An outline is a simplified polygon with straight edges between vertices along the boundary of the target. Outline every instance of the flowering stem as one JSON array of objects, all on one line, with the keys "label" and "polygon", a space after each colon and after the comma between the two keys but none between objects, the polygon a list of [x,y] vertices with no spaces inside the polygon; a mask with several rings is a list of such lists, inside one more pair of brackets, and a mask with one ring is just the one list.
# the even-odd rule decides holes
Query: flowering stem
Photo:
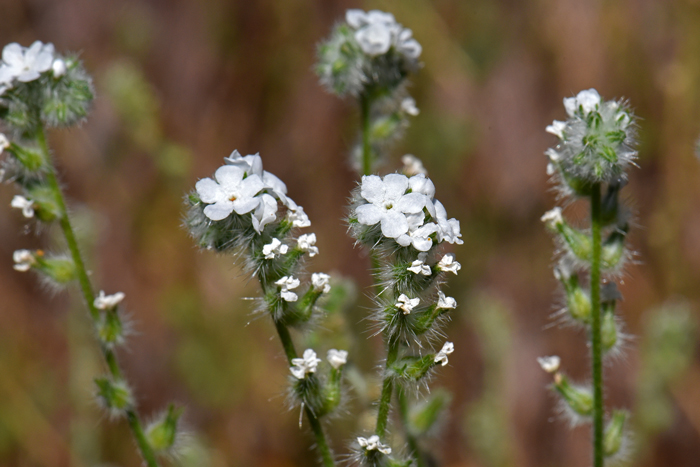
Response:
[{"label": "flowering stem", "polygon": [[398,356],[399,346],[399,341],[397,337],[391,336],[389,340],[385,374],[379,404],[376,428],[376,434],[381,438],[385,437],[388,419],[388,418],[393,390],[393,378],[388,373],[388,369],[396,360]]},{"label": "flowering stem", "polygon": [[591,320],[592,364],[594,397],[593,430],[594,467],[603,467],[604,461],[603,436],[604,436],[603,385],[601,332],[601,314],[600,293],[601,271],[601,189],[600,184],[594,184],[591,196],[592,259],[590,278],[591,284]]},{"label": "flowering stem", "polygon": [[[49,164],[46,176],[50,188],[53,192],[60,212],[60,218],[59,222],[75,265],[82,294],[91,317],[96,326],[100,316],[94,305],[95,295],[83,260],[77,242],[69,217],[64,197],[56,176],[56,172],[51,160],[43,126],[38,128],[37,139],[45,159]],[[158,463],[154,452],[146,438],[138,414],[132,409],[126,409],[125,413],[143,459],[148,467],[158,467]],[[113,379],[118,380],[124,379],[115,354],[111,349],[101,343],[101,350],[108,368]]]},{"label": "flowering stem", "polygon": [[416,467],[425,467],[422,454],[416,438],[410,431],[408,418],[409,416],[409,409],[407,397],[404,390],[402,388],[398,388],[397,392],[400,414],[405,433],[407,443],[411,452],[411,454],[415,462]]},{"label": "flowering stem", "polygon": [[372,172],[372,154],[370,142],[370,120],[371,98],[367,93],[363,93],[360,98],[362,137],[362,171],[363,175],[370,175]]}]

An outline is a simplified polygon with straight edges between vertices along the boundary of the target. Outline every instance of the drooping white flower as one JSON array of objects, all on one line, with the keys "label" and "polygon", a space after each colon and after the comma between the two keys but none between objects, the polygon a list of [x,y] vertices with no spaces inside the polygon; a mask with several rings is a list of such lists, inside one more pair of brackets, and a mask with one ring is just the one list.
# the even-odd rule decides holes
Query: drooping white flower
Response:
[{"label": "drooping white flower", "polygon": [[34,217],[34,202],[20,195],[15,195],[11,202],[11,207],[14,208],[21,209],[22,213],[25,218],[30,218]]},{"label": "drooping white flower", "polygon": [[357,438],[358,445],[368,451],[372,451],[375,450],[387,455],[391,454],[392,450],[388,445],[381,443],[379,436],[373,435],[368,438],[360,437]]},{"label": "drooping white flower", "polygon": [[319,253],[319,249],[315,246],[316,240],[316,236],[314,232],[309,234],[304,234],[300,236],[297,241],[298,247],[303,251],[308,252],[309,256],[312,257]]},{"label": "drooping white flower", "polygon": [[446,342],[436,356],[435,355],[434,361],[436,364],[438,363],[444,366],[448,364],[448,357],[454,350],[454,344],[451,342]]},{"label": "drooping white flower", "polygon": [[338,369],[347,363],[348,351],[342,350],[330,349],[327,354],[327,359],[333,368]]},{"label": "drooping white flower", "polygon": [[438,291],[438,300],[437,309],[455,309],[457,305],[456,300],[452,297],[446,297],[442,291]]},{"label": "drooping white flower", "polygon": [[415,156],[411,154],[407,154],[401,157],[401,161],[404,166],[402,171],[406,175],[410,177],[419,174],[423,174],[427,176],[427,171],[424,166],[421,160]]},{"label": "drooping white flower", "polygon": [[24,249],[20,250],[17,250],[13,253],[14,269],[21,272],[25,272],[29,270],[36,262],[35,256],[31,251]]},{"label": "drooping white flower", "polygon": [[546,127],[546,132],[555,135],[561,139],[565,138],[563,132],[566,127],[566,122],[554,120],[552,124]]},{"label": "drooping white flower", "polygon": [[2,57],[3,61],[6,66],[0,73],[0,82],[6,82],[8,75],[20,82],[27,82],[35,80],[39,78],[40,74],[50,69],[52,65],[54,53],[54,48],[53,44],[44,44],[39,41],[35,41],[29,48],[25,48],[16,43],[12,43],[5,46],[3,50]]},{"label": "drooping white flower", "polygon": [[331,276],[327,274],[323,273],[313,273],[311,277],[312,284],[313,288],[316,292],[328,293],[331,289],[329,281]]},{"label": "drooping white flower", "polygon": [[413,309],[420,303],[420,298],[409,298],[406,294],[401,294],[398,298],[398,300],[395,306],[403,311],[404,315],[410,314]]},{"label": "drooping white flower", "polygon": [[58,78],[66,74],[67,68],[65,61],[62,59],[58,58],[53,61],[52,66],[52,70],[54,78]]},{"label": "drooping white flower", "polygon": [[412,116],[417,116],[420,112],[416,105],[416,100],[411,97],[407,97],[402,100],[401,105],[401,110],[405,113]]},{"label": "drooping white flower", "polygon": [[580,91],[576,97],[564,98],[563,102],[567,113],[572,118],[580,108],[585,116],[597,109],[601,101],[600,95],[598,93],[595,89],[591,88],[591,89]]},{"label": "drooping white flower", "polygon": [[406,193],[409,186],[408,178],[400,174],[389,174],[382,178],[375,175],[363,176],[361,184],[361,196],[370,203],[356,207],[357,221],[364,225],[374,225],[381,222],[382,235],[389,238],[396,238],[408,232],[409,225],[405,214],[419,214],[430,201],[426,195],[419,193]]},{"label": "drooping white flower", "polygon": [[234,211],[240,215],[249,213],[259,207],[261,199],[255,196],[266,187],[260,177],[256,173],[245,177],[246,173],[244,169],[238,166],[226,165],[219,168],[215,173],[215,180],[208,178],[201,179],[196,184],[196,190],[202,202],[209,204],[204,209],[204,214],[211,220],[218,221],[226,218]]},{"label": "drooping white flower", "polygon": [[453,272],[456,276],[461,268],[461,264],[455,260],[454,254],[448,253],[443,256],[439,262],[438,266],[442,271],[447,272]]},{"label": "drooping white flower", "polygon": [[263,245],[262,252],[266,259],[274,259],[278,255],[282,255],[286,254],[288,250],[288,246],[284,244],[277,238],[273,238],[270,244]]},{"label": "drooping white flower", "polygon": [[307,374],[316,372],[317,366],[321,361],[312,349],[306,349],[303,354],[303,358],[295,358],[291,360],[293,366],[289,368],[294,377],[301,380],[305,378]]},{"label": "drooping white flower", "polygon": [[448,219],[446,211],[444,207],[440,201],[434,200],[433,202],[435,210],[435,219],[439,227],[437,231],[437,236],[438,242],[446,241],[452,244],[463,244],[459,221],[454,218]]},{"label": "drooping white flower", "polygon": [[110,295],[105,295],[104,291],[100,291],[98,297],[95,298],[94,303],[95,308],[102,310],[106,310],[111,309],[115,307],[122,302],[126,295],[122,292],[118,292],[114,294]]},{"label": "drooping white flower", "polygon": [[292,276],[285,276],[274,283],[281,287],[280,295],[285,301],[290,302],[294,302],[298,300],[298,295],[290,290],[297,288],[300,285],[300,281]]},{"label": "drooping white flower", "polygon": [[432,270],[430,266],[425,264],[426,254],[421,252],[416,260],[412,262],[410,267],[407,268],[407,270],[412,272],[415,274],[421,274],[426,276],[430,276],[432,274]]},{"label": "drooping white flower", "polygon": [[548,373],[554,373],[558,371],[560,367],[561,362],[560,357],[556,356],[547,356],[545,357],[538,357],[537,361],[543,370]]},{"label": "drooping white flower", "polygon": [[560,207],[556,207],[546,212],[543,216],[542,216],[540,220],[545,223],[549,227],[553,229],[564,222],[562,214],[562,210]]}]

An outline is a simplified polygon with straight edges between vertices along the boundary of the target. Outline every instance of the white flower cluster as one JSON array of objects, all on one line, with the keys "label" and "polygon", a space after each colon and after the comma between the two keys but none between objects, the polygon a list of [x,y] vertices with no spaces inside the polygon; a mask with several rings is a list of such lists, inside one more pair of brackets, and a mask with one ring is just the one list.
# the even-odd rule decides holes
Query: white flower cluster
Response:
[{"label": "white flower cluster", "polygon": [[15,81],[23,83],[33,81],[39,78],[42,73],[52,69],[55,76],[65,73],[65,63],[60,59],[54,60],[54,48],[53,44],[44,44],[40,41],[36,41],[28,48],[23,47],[16,43],[12,43],[5,46],[2,53],[2,60],[0,63],[0,95],[12,87]]},{"label": "white flower cluster", "polygon": [[291,360],[293,366],[289,368],[293,376],[300,380],[305,378],[308,373],[315,373],[318,365],[321,361],[312,349],[306,349],[303,354],[303,358],[295,358]]},{"label": "white flower cluster", "polygon": [[407,59],[417,61],[422,51],[422,47],[412,36],[412,31],[398,23],[392,14],[376,10],[367,12],[357,9],[351,9],[346,12],[346,20],[349,26],[355,30],[354,36],[362,51],[370,57],[374,57],[385,54],[393,47],[395,51]]},{"label": "white flower cluster", "polygon": [[287,190],[286,185],[278,178],[269,172],[263,170],[262,161],[259,154],[242,157],[237,150],[225,159],[226,164],[215,171],[214,179],[206,178],[199,180],[196,185],[196,190],[201,201],[207,205],[204,209],[205,216],[214,221],[224,220],[234,212],[239,215],[251,214],[252,224],[257,233],[261,233],[264,227],[277,220],[278,201],[287,207],[289,220],[296,227],[307,227],[311,224],[302,207],[297,205],[292,199],[286,196]]},{"label": "white flower cluster", "polygon": [[357,438],[358,445],[368,451],[372,451],[375,450],[387,455],[391,454],[392,450],[388,445],[381,443],[379,436],[373,435],[368,438],[360,437]]},{"label": "white flower cluster", "polygon": [[418,251],[428,251],[433,245],[433,241],[462,244],[459,222],[455,219],[448,219],[445,208],[439,201],[434,199],[435,187],[431,180],[420,174],[410,177],[400,174],[390,174],[382,178],[375,175],[363,176],[360,189],[361,201],[367,202],[356,207],[355,212],[359,224],[370,226],[380,224],[383,236],[395,239],[398,244],[405,247],[412,245]]}]

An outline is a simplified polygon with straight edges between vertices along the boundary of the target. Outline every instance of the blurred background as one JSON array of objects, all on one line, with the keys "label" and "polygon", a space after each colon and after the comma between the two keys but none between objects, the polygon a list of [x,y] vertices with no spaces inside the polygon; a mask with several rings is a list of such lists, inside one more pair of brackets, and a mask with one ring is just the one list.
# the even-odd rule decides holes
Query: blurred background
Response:
[{"label": "blurred background", "polygon": [[[187,406],[184,422],[192,434],[183,465],[286,467],[315,465],[309,433],[298,427],[298,412],[286,410],[284,388],[288,369],[270,321],[250,315],[256,290],[230,258],[197,251],[181,226],[182,198],[199,178],[210,176],[233,149],[262,155],[266,169],[280,176],[311,218],[321,252],[308,266],[356,281],[348,306],[336,308],[317,335],[297,336],[298,342],[318,339],[351,349],[349,374],[355,382],[347,412],[332,423],[333,445],[341,455],[362,423],[362,410],[377,395],[375,364],[381,356],[381,343],[367,332],[368,259],[347,237],[343,220],[346,198],[358,179],[346,160],[359,120],[354,102],[338,100],[320,88],[313,70],[316,45],[349,8],[390,10],[422,43],[424,65],[409,88],[421,110],[384,170],[398,170],[400,156],[408,152],[422,159],[450,216],[460,219],[465,243],[453,249],[463,267],[458,277],[450,278],[448,291],[460,304],[447,331],[457,348],[433,385],[452,392],[451,408],[431,446],[445,467],[582,467],[590,464],[589,428],[570,429],[556,413],[556,400],[546,388],[551,379],[536,365],[536,356],[560,354],[566,372],[582,382],[588,379],[588,351],[581,331],[551,325],[560,299],[551,270],[553,243],[538,218],[556,202],[545,173],[544,150],[556,141],[543,130],[554,119],[565,119],[562,98],[594,86],[605,98],[626,97],[640,118],[639,169],[633,170],[626,192],[637,218],[629,241],[639,260],[628,266],[621,285],[624,301],[619,308],[631,336],[625,357],[607,367],[607,406],[631,409],[636,434],[628,456],[638,466],[697,466],[700,455],[700,354],[697,349],[700,290],[700,169],[694,146],[700,132],[700,1],[696,0],[432,0],[397,1],[187,0],[0,0],[0,43],[53,42],[59,51],[78,51],[95,80],[97,96],[90,120],[81,128],[49,135],[95,281],[108,293],[124,291],[134,330],[128,349],[120,355],[147,419],[174,400]],[[0,466],[139,465],[126,423],[109,421],[94,401],[92,379],[103,372],[87,316],[76,294],[55,292],[11,268],[13,250],[46,246],[54,233],[24,229],[23,217],[8,208],[14,188],[3,184],[0,193],[0,243]],[[336,338],[347,330],[354,338]]]}]

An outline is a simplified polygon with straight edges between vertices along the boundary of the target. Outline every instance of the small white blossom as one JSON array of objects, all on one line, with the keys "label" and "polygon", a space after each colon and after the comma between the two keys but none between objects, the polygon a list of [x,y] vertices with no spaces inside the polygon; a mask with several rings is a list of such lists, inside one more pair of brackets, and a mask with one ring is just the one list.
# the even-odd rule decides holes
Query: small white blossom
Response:
[{"label": "small white blossom", "polygon": [[327,359],[333,368],[338,369],[347,363],[348,351],[342,350],[330,349],[327,354]]},{"label": "small white blossom", "polygon": [[98,297],[95,298],[94,303],[95,308],[102,310],[106,310],[111,309],[115,307],[122,302],[126,295],[122,292],[118,292],[112,295],[105,295],[104,291],[100,291]]},{"label": "small white blossom", "polygon": [[329,283],[330,279],[330,275],[323,273],[313,273],[311,277],[312,284],[313,288],[316,292],[328,293],[331,289],[331,287]]},{"label": "small white blossom", "polygon": [[54,46],[51,44],[44,44],[40,41],[36,41],[28,48],[24,48],[16,43],[12,43],[5,46],[3,50],[2,57],[5,66],[0,69],[0,83],[4,82],[8,82],[15,79],[21,82],[27,82],[35,80],[39,77],[41,73],[50,69],[52,65],[54,52]]},{"label": "small white blossom", "polygon": [[412,116],[417,116],[420,112],[416,105],[415,100],[411,97],[407,97],[402,100],[401,105],[401,110],[405,113]]},{"label": "small white blossom", "polygon": [[363,448],[368,451],[376,450],[383,454],[388,455],[392,452],[391,448],[387,445],[380,442],[380,438],[376,435],[371,435],[368,439],[363,437],[358,437],[357,440],[358,444]]},{"label": "small white blossom", "polygon": [[548,373],[554,373],[558,371],[561,363],[560,357],[556,356],[549,356],[545,357],[538,357],[537,361],[543,370]]},{"label": "small white blossom", "polygon": [[321,361],[312,349],[306,349],[303,354],[303,358],[295,358],[291,361],[294,366],[289,368],[294,377],[301,380],[305,378],[307,374],[316,372],[317,366]]},{"label": "small white blossom", "polygon": [[285,301],[290,302],[294,302],[298,300],[298,297],[296,293],[289,291],[296,288],[300,285],[300,281],[292,276],[285,276],[274,283],[281,287],[280,295]]},{"label": "small white blossom", "polygon": [[407,246],[412,245],[417,251],[426,252],[433,246],[433,241],[430,236],[439,230],[439,225],[430,222],[424,225],[425,215],[422,211],[416,214],[406,214],[405,218],[408,224],[408,231],[396,238],[396,242],[403,246]]},{"label": "small white blossom", "polygon": [[263,246],[262,252],[266,259],[274,259],[276,255],[282,255],[286,254],[288,250],[288,246],[284,244],[277,238],[273,238],[270,244],[267,244]]},{"label": "small white blossom", "polygon": [[563,223],[562,209],[560,207],[556,207],[546,212],[546,213],[542,216],[540,220],[545,223],[548,227],[552,228],[556,228],[556,226]]},{"label": "small white blossom", "polygon": [[438,266],[442,271],[447,272],[453,272],[456,276],[461,268],[461,264],[455,260],[453,254],[448,253],[444,255],[440,261],[439,260]]},{"label": "small white blossom", "polygon": [[406,294],[401,294],[398,298],[398,302],[394,305],[398,308],[402,310],[404,315],[410,314],[413,309],[420,303],[420,299],[416,298],[410,299]]},{"label": "small white blossom", "polygon": [[355,38],[363,52],[371,57],[375,57],[387,53],[391,47],[392,43],[392,32],[388,27],[382,24],[371,24],[364,27],[355,32]]},{"label": "small white blossom", "polygon": [[245,170],[238,166],[226,165],[219,168],[214,175],[215,179],[207,178],[201,179],[196,184],[196,189],[201,201],[208,204],[204,209],[204,213],[210,220],[219,221],[226,218],[234,211],[240,215],[249,213],[259,207],[261,199],[255,196],[266,187],[260,177],[255,174],[247,176]]},{"label": "small white blossom", "polygon": [[437,309],[452,309],[456,308],[457,304],[456,300],[452,297],[446,297],[442,291],[438,291],[438,300]]},{"label": "small white blossom", "polygon": [[309,219],[302,206],[299,206],[290,199],[289,198],[290,203],[288,206],[289,210],[287,216],[288,220],[292,223],[293,227],[302,228],[311,226],[311,223]]},{"label": "small white blossom", "polygon": [[452,354],[454,350],[454,344],[451,342],[446,342],[436,356],[435,355],[434,361],[436,364],[439,363],[443,366],[448,365],[448,355]]},{"label": "small white blossom", "polygon": [[549,158],[550,162],[555,163],[561,160],[561,157],[559,153],[555,150],[551,148],[550,148],[545,151],[545,155]]},{"label": "small white blossom", "polygon": [[411,154],[407,154],[401,157],[401,161],[404,166],[403,169],[403,173],[408,176],[413,176],[418,174],[422,174],[427,175],[427,171],[424,166],[421,160],[415,156]]},{"label": "small white blossom", "polygon": [[21,209],[22,213],[25,218],[30,218],[34,217],[34,202],[20,195],[15,195],[11,202],[11,207],[14,208]]},{"label": "small white blossom", "polygon": [[551,163],[548,163],[546,167],[546,174],[549,176],[553,175],[555,173],[556,169],[555,165]]},{"label": "small white blossom", "polygon": [[53,77],[58,78],[62,76],[66,73],[67,69],[66,63],[63,59],[57,58],[59,59],[54,60],[52,66]]},{"label": "small white blossom", "polygon": [[441,202],[437,200],[434,200],[435,218],[439,227],[437,234],[438,242],[446,241],[452,244],[463,244],[459,221],[455,218],[447,219],[447,214],[445,209]]},{"label": "small white blossom", "polygon": [[298,247],[303,251],[308,252],[309,256],[312,257],[319,253],[319,249],[315,246],[316,240],[316,236],[314,232],[309,234],[304,234],[299,237],[297,241]]},{"label": "small white blossom", "polygon": [[4,134],[0,133],[0,154],[2,154],[4,150],[10,147],[10,143],[8,139]]},{"label": "small white blossom", "polygon": [[13,253],[14,269],[21,272],[25,272],[29,270],[36,262],[35,256],[31,251],[24,249],[20,250],[17,250]]},{"label": "small white blossom", "polygon": [[564,138],[563,132],[566,127],[566,122],[554,120],[552,124],[546,127],[546,132],[550,133],[562,139]]},{"label": "small white blossom", "polygon": [[431,267],[424,262],[426,258],[427,254],[425,253],[421,253],[416,260],[412,262],[410,267],[407,268],[407,270],[412,272],[415,274],[421,274],[429,277],[432,273]]},{"label": "small white blossom", "polygon": [[567,114],[572,118],[581,107],[584,117],[597,109],[601,101],[600,95],[598,93],[595,89],[591,88],[592,89],[580,91],[576,97],[566,98],[563,101]]}]

